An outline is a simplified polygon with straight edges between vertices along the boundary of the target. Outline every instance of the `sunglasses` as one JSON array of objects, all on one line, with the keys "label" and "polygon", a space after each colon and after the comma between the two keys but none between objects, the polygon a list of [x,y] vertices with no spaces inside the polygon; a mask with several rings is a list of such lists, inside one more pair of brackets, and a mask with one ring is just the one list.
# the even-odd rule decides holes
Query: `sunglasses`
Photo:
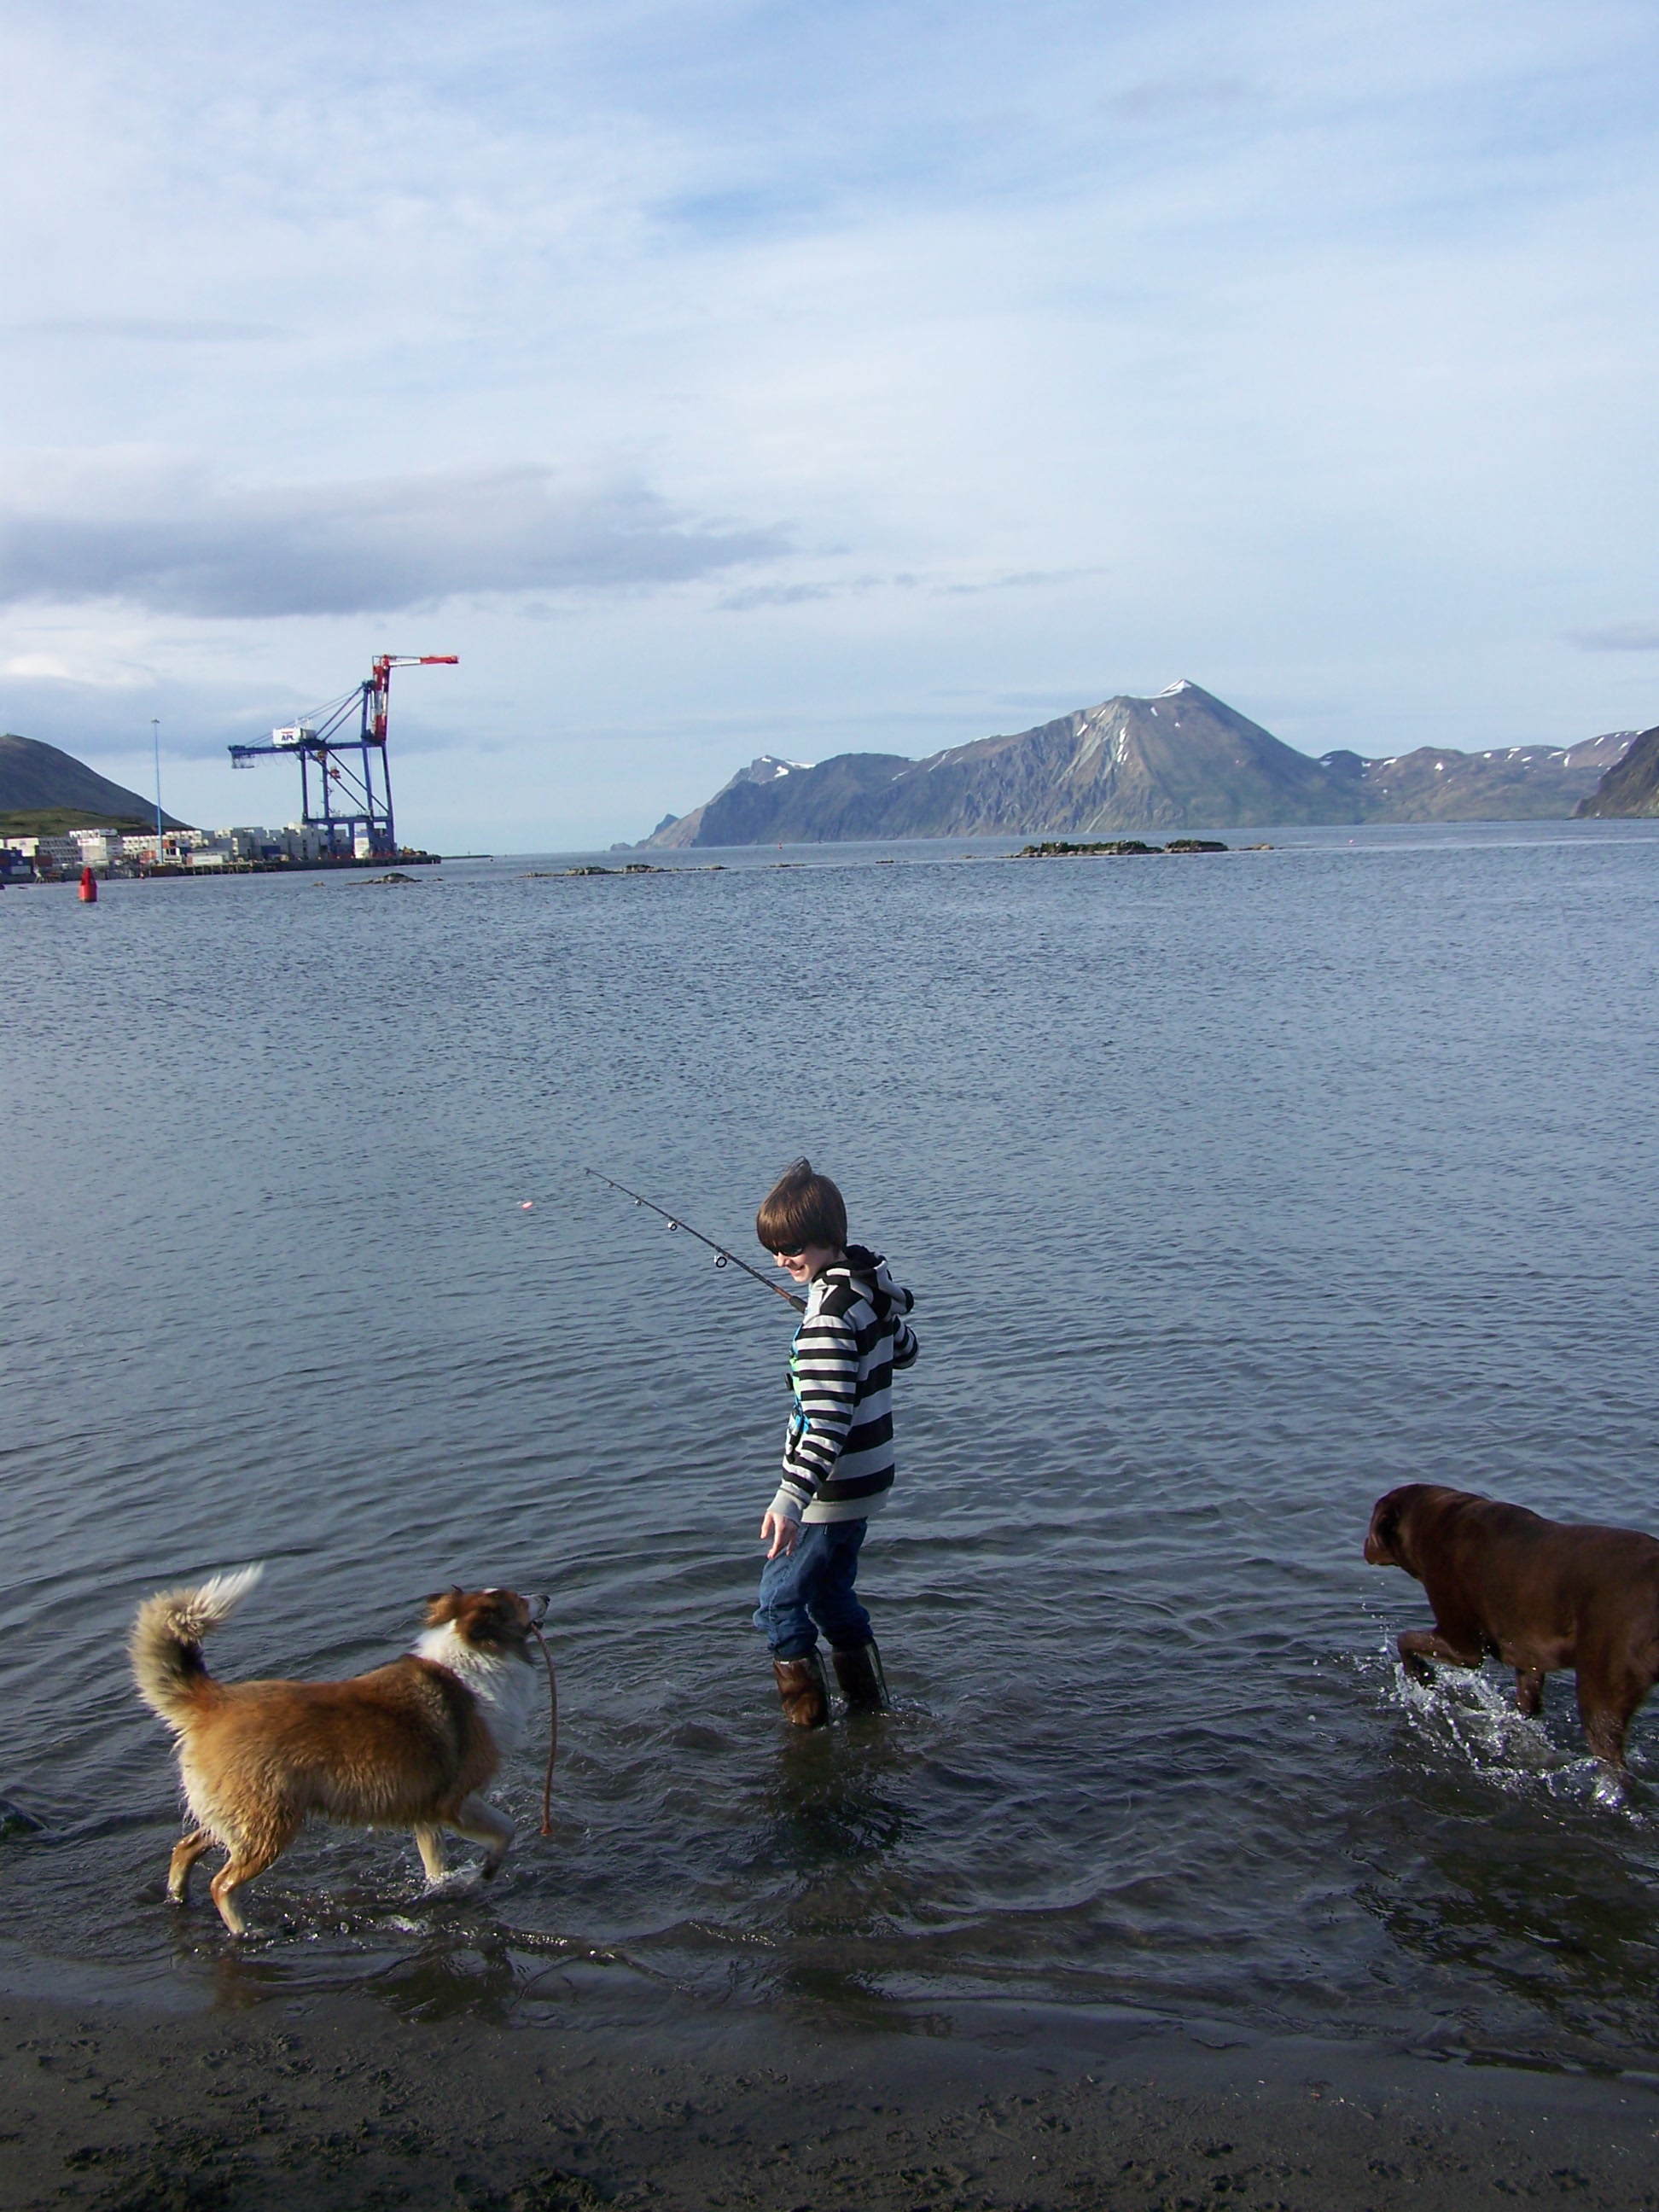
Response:
[{"label": "sunglasses", "polygon": [[804,1248],[793,1250],[786,1250],[774,1249],[773,1257],[781,1262],[801,1260],[804,1255]]}]

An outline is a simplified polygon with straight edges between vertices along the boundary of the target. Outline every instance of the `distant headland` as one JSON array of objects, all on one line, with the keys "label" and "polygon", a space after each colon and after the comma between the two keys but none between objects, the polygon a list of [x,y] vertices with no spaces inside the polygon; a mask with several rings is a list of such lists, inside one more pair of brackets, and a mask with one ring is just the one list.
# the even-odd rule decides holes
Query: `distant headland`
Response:
[{"label": "distant headland", "polygon": [[1616,763],[1602,777],[1596,791],[1579,802],[1575,812],[1578,817],[1659,817],[1659,726],[1638,733]]},{"label": "distant headland", "polygon": [[[699,808],[661,821],[640,849],[985,835],[1073,837],[1127,833],[1169,835],[1261,825],[1565,818],[1592,798],[1633,745],[1636,732],[1614,732],[1566,748],[1522,745],[1472,752],[1427,746],[1381,759],[1339,750],[1316,759],[1291,747],[1195,684],[1183,679],[1152,697],[1122,696],[1013,735],[989,737],[921,758],[848,752],[812,765],[761,756]],[[1659,731],[1655,732],[1655,786],[1659,793]]]},{"label": "distant headland", "polygon": [[[54,836],[93,828],[155,832],[157,813],[153,801],[106,778],[55,746],[12,732],[0,732],[0,834]],[[180,830],[189,826],[164,814],[165,830]]]}]

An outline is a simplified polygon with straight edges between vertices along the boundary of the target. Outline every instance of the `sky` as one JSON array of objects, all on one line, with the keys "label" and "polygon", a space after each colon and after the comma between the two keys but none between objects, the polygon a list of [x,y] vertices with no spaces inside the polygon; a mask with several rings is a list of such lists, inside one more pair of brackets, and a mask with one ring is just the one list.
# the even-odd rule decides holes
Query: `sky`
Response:
[{"label": "sky", "polygon": [[1306,752],[1568,742],[1659,720],[1659,478],[1652,407],[1659,380],[1659,15],[1647,0],[870,0],[234,1],[12,0],[1,27],[0,721],[148,792],[155,722],[168,811],[208,826],[292,818],[298,772],[280,760],[233,775],[226,752],[359,684],[376,653],[457,653],[460,663],[393,678],[391,747],[400,836],[440,850],[574,850],[632,837],[700,802],[753,756],[930,751],[1189,678]]}]

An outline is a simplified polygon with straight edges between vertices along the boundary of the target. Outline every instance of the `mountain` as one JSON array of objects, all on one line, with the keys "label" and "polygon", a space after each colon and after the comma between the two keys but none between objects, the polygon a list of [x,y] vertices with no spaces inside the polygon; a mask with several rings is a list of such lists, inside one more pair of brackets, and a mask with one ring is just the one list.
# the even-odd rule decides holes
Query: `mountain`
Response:
[{"label": "mountain", "polygon": [[1607,733],[1564,749],[1532,745],[1502,747],[1474,753],[1425,746],[1404,755],[1365,761],[1350,751],[1324,755],[1322,764],[1354,787],[1357,821],[1399,821],[1540,819],[1566,818],[1595,778],[1620,761],[1636,733],[1627,731]]},{"label": "mountain", "polygon": [[[107,780],[57,747],[12,733],[0,733],[0,816],[23,814],[73,815],[85,818],[69,826],[127,825],[155,830],[155,802]],[[165,826],[178,828],[189,826],[164,814]]]},{"label": "mountain", "polygon": [[1659,726],[1638,734],[1623,756],[1605,772],[1595,792],[1580,801],[1575,811],[1578,817],[1635,817],[1659,815]]},{"label": "mountain", "polygon": [[[709,808],[718,806],[743,786],[752,784],[763,787],[792,774],[807,772],[807,764],[787,762],[769,755],[762,755],[734,775],[711,800],[683,817],[667,816],[641,844],[670,848],[687,848],[701,842],[698,834]],[[878,757],[862,756],[846,756],[848,760]],[[753,840],[740,838],[724,842],[748,842]]]},{"label": "mountain", "polygon": [[989,737],[915,761],[897,756],[845,753],[812,767],[763,756],[691,814],[661,823],[643,845],[685,847],[977,835],[1168,834],[1254,825],[1565,817],[1631,741],[1627,732],[1569,748],[1514,747],[1472,755],[1432,747],[1379,761],[1339,750],[1317,760],[1298,751],[1185,678],[1151,699],[1123,696],[1012,736]]}]

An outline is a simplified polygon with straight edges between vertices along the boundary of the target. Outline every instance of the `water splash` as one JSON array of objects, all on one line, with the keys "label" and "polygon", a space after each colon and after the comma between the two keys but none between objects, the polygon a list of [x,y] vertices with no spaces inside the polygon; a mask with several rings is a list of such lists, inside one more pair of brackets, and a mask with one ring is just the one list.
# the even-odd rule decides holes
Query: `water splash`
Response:
[{"label": "water splash", "polygon": [[[1509,1674],[1440,1666],[1429,1683],[1409,1674],[1391,1650],[1387,1656],[1386,1702],[1401,1712],[1430,1757],[1450,1760],[1503,1790],[1519,1796],[1589,1805],[1639,1821],[1644,1819],[1630,1784],[1609,1774],[1578,1739],[1569,1745],[1557,1739],[1548,1717],[1523,1716],[1515,1705]],[[1577,1712],[1570,1712],[1560,1723],[1577,1736]],[[1639,1753],[1632,1753],[1632,1766],[1638,1771],[1645,1763]],[[1570,1674],[1555,1680],[1570,1686]]]}]

